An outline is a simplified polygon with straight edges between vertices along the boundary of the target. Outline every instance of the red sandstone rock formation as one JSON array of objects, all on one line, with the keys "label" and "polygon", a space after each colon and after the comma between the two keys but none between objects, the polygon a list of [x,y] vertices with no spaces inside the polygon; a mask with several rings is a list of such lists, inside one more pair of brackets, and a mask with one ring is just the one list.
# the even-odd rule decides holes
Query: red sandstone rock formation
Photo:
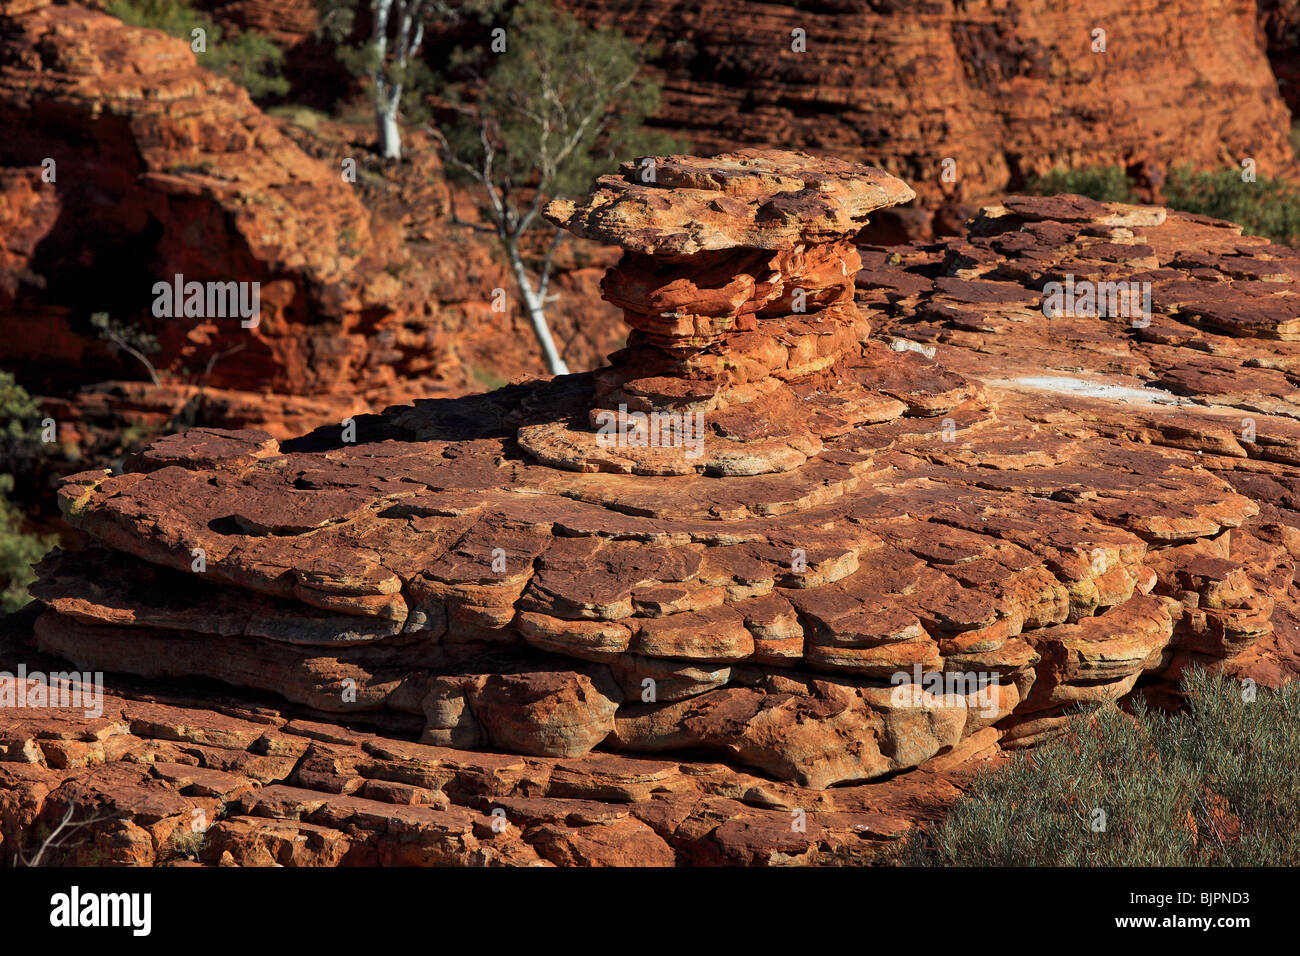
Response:
[{"label": "red sandstone rock formation", "polygon": [[[999,744],[1019,747],[1052,735],[1070,706],[1160,686],[1194,663],[1277,681],[1296,671],[1300,515],[1293,502],[1300,453],[1292,361],[1300,255],[1214,221],[1074,198],[1010,198],[980,215],[966,241],[866,253],[855,305],[828,273],[791,266],[792,250],[832,252],[867,206],[905,197],[907,188],[868,168],[833,164],[821,173],[801,154],[755,152],[708,160],[659,158],[657,183],[607,176],[584,204],[552,206],[552,217],[635,248],[606,277],[605,292],[645,320],[672,294],[672,326],[619,357],[625,374],[649,367],[657,348],[669,378],[705,388],[705,458],[764,444],[764,432],[738,434],[727,412],[754,405],[732,379],[699,373],[757,336],[793,356],[808,335],[825,341],[829,364],[766,366],[772,394],[796,395],[809,409],[804,460],[740,470],[671,467],[690,460],[688,446],[657,447],[660,468],[588,459],[610,375],[586,374],[455,401],[424,401],[361,420],[355,443],[328,429],[284,445],[260,432],[195,431],[158,442],[116,476],[86,472],[64,486],[65,512],[91,546],[47,559],[35,589],[45,613],[5,646],[5,660],[59,660],[119,674],[105,720],[5,713],[1,728],[14,802],[5,836],[83,793],[122,812],[102,842],[123,860],[157,861],[175,825],[204,800],[227,806],[201,851],[208,862],[663,863],[864,861],[909,825],[901,804],[923,793],[942,804],[952,767]],[[1044,283],[1069,277],[1152,283],[1150,317],[1044,316]],[[876,339],[845,345],[822,313],[783,313],[788,279],[812,274],[808,297],[885,327]],[[241,689],[239,703],[206,708],[182,690],[201,677]],[[996,676],[996,683],[925,697],[925,674]],[[563,421],[571,442],[529,446],[535,429]],[[675,321],[732,316],[698,341]],[[651,411],[672,406],[678,391],[642,392]],[[807,835],[789,827],[790,809],[814,810]],[[500,808],[511,825],[499,839],[484,814]],[[857,409],[891,403],[890,415],[861,417]],[[864,781],[919,766],[883,785]],[[774,270],[737,268],[765,257]]]},{"label": "red sandstone rock formation", "polygon": [[[628,251],[602,282],[603,296],[621,307],[632,331],[627,344],[596,377],[595,402],[584,423],[548,422],[520,430],[520,445],[539,461],[562,468],[656,474],[751,475],[795,469],[823,450],[823,440],[861,423],[891,420],[903,412],[904,404],[860,386],[876,370],[858,354],[871,329],[853,304],[853,279],[862,264],[850,239],[865,227],[869,212],[912,199],[911,188],[878,170],[796,154],[751,150],[699,162],[682,156],[655,161],[654,182],[645,184],[644,164],[626,163],[620,175],[600,177],[596,191],[580,205],[556,200],[544,211],[547,218],[582,237],[618,244]],[[647,429],[664,421],[678,431],[707,415],[710,441],[683,455],[681,434],[665,445],[643,440],[610,444],[588,426],[626,419],[628,411],[645,418]]]},{"label": "red sandstone rock formation", "polygon": [[[1168,675],[1210,656],[1227,656],[1231,671],[1274,683],[1300,672],[1300,595],[1293,577],[1300,546],[1296,467],[1300,464],[1300,296],[1300,251],[1242,234],[1230,223],[1175,212],[1123,225],[1110,207],[1077,197],[1009,198],[974,220],[969,238],[944,245],[865,250],[859,302],[871,307],[882,330],[901,346],[922,348],[951,369],[978,379],[1029,420],[1047,426],[1076,421],[1075,433],[1096,446],[1109,439],[1158,446],[1177,460],[1194,463],[1254,502],[1260,513],[1236,531],[1209,542],[1169,544],[1152,557],[1158,580],[1155,592],[1174,613]],[[1078,283],[1149,283],[1152,315],[1061,315],[1047,320],[1041,310],[1044,285],[1069,278]],[[1033,451],[1045,461],[1057,454],[1044,446]],[[1057,492],[1072,496],[1106,493],[1083,489]]]},{"label": "red sandstone rock formation", "polygon": [[[702,4],[665,0],[610,5],[602,0],[564,0],[563,5],[589,21],[612,24],[642,43],[659,45],[664,99],[657,121],[684,132],[698,150],[765,144],[810,149],[875,163],[908,180],[929,206],[942,199],[982,200],[1054,166],[1150,162],[1163,166],[1235,167],[1247,155],[1274,174],[1294,160],[1287,139],[1291,122],[1256,28],[1257,7],[1252,0],[1151,0],[1070,4],[1039,0],[881,4],[861,0],[805,7],[731,0]],[[956,182],[941,180],[943,158],[956,160]],[[1095,29],[1105,30],[1106,53],[1092,53]],[[806,53],[792,50],[795,29],[805,31]]]},{"label": "red sandstone rock formation", "polygon": [[[383,190],[343,182],[340,161],[349,156],[365,168],[365,151],[338,141],[309,155],[254,106],[242,89],[198,65],[187,44],[157,31],[137,29],[79,6],[8,0],[0,5],[0,156],[0,333],[7,343],[3,360],[34,383],[65,394],[88,381],[144,371],[115,358],[89,327],[89,314],[103,310],[158,334],[162,348],[155,361],[168,380],[163,390],[132,383],[100,391],[61,410],[87,428],[104,412],[165,421],[201,399],[209,420],[267,427],[284,438],[320,423],[420,394],[455,394],[482,387],[475,374],[504,381],[542,368],[523,315],[492,311],[493,290],[512,286],[483,244],[463,242],[445,220],[447,198],[440,167],[426,158],[411,163],[404,179]],[[179,273],[188,280],[260,282],[261,315],[256,328],[242,328],[238,319],[154,319],[152,286]],[[556,279],[564,298],[552,315],[567,358],[577,367],[589,366],[617,342],[612,323],[592,322],[587,308],[599,270],[579,267]],[[53,182],[42,176],[46,159],[55,161]]]},{"label": "red sandstone rock formation", "polygon": [[[131,28],[77,6],[12,0],[0,5],[5,34],[0,61],[0,116],[17,134],[0,145],[0,326],[10,367],[21,365],[34,389],[66,396],[88,381],[143,372],[93,338],[86,317],[101,309],[147,325],[151,281],[177,271],[262,282],[267,323],[250,334],[214,323],[160,325],[166,389],[126,382],[48,409],[82,434],[130,415],[152,423],[183,420],[202,408],[202,419],[234,427],[257,426],[286,438],[307,426],[419,394],[453,394],[539,370],[523,316],[491,312],[491,290],[511,283],[480,243],[457,241],[427,190],[399,189],[404,198],[436,208],[426,222],[363,185],[350,189],[338,182],[338,147],[285,139],[236,87],[195,66],[185,43]],[[661,122],[691,129],[693,115],[709,115],[708,142],[805,143],[851,156],[877,155],[905,172],[928,201],[985,195],[1025,170],[1098,161],[1220,163],[1247,151],[1270,173],[1287,161],[1284,117],[1247,39],[1245,10],[1230,4],[1201,10],[1132,8],[1091,13],[1109,24],[1105,72],[1077,35],[1092,30],[1072,13],[1034,14],[1000,28],[991,12],[794,11],[741,5],[729,13],[644,15],[653,5],[617,14],[621,29],[656,40],[667,22],[684,31],[659,62],[668,90]],[[618,342],[614,324],[592,321],[597,270],[580,262],[554,284],[563,293],[552,317],[572,367],[591,367]],[[309,5],[241,2],[206,4],[224,22],[267,31],[289,45],[304,46],[313,22]],[[1175,18],[1191,72],[1144,79],[1152,40]],[[875,223],[898,239],[929,231],[929,214],[909,208]],[[1291,35],[1286,3],[1260,11],[1275,49]],[[791,17],[807,18],[811,46],[805,55],[787,49]],[[959,162],[957,184],[938,182],[939,160],[950,154]],[[40,164],[48,156],[61,162],[58,184],[43,183]],[[409,178],[441,184],[441,172],[431,164]],[[615,14],[577,2],[572,9],[596,20]],[[777,55],[765,55],[770,33],[781,41]],[[159,90],[153,101],[136,95],[144,85]]]},{"label": "red sandstone rock formation", "polygon": [[[1242,157],[1253,156],[1268,176],[1294,168],[1288,134],[1300,94],[1300,6],[1293,0],[1152,0],[1066,5],[1052,2],[883,4],[861,0],[805,7],[732,0],[701,5],[673,0],[559,0],[559,4],[588,22],[612,25],[651,48],[665,98],[655,122],[686,135],[696,149],[728,149],[749,145],[804,148],[878,164],[913,183],[921,206],[882,214],[873,228],[873,241],[889,242],[951,234],[977,203],[1052,168],[1116,163],[1147,174],[1185,163],[1204,168],[1237,167]],[[220,19],[278,30],[301,15],[302,0],[292,0],[293,17],[267,15],[264,2],[211,0],[206,4]],[[303,44],[312,26],[304,17],[294,36],[280,37]],[[1094,30],[1105,30],[1106,53],[1093,53]],[[795,29],[805,31],[806,52],[792,50]],[[943,180],[944,159],[955,160],[956,179]]]},{"label": "red sandstone rock formation", "polygon": [[318,20],[315,5],[309,0],[201,0],[192,6],[208,11],[218,22],[233,24],[242,29],[255,30],[266,35],[274,42],[283,47],[291,47],[300,43],[316,29]]},{"label": "red sandstone rock formation", "polygon": [[[880,860],[920,819],[931,818],[956,797],[965,774],[954,766],[992,751],[995,732],[990,728],[968,739],[967,746],[895,781],[812,792],[714,763],[593,753],[578,757],[530,757],[433,746],[310,718],[273,701],[166,693],[159,686],[117,680],[98,720],[75,710],[0,710],[0,854],[32,853],[39,826],[55,824],[72,805],[77,820],[102,815],[86,840],[74,841],[53,861],[86,865],[174,865],[188,862],[174,837],[188,835],[196,818],[208,824],[197,857],[206,864],[263,866],[408,865],[600,866],[862,864]],[[0,661],[20,660],[46,673],[66,665],[0,635]],[[802,810],[806,831],[791,828],[792,812]]]}]

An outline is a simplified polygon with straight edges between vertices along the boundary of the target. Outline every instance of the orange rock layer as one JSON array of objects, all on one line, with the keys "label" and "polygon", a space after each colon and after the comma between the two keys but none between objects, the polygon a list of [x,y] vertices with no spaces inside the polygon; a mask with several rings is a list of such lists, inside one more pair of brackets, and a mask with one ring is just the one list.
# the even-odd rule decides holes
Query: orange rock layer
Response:
[{"label": "orange rock layer", "polygon": [[[1300,254],[1217,223],[1143,207],[1012,197],[982,214],[966,240],[864,255],[857,304],[880,331],[837,363],[855,374],[784,383],[811,422],[830,400],[895,403],[875,421],[845,409],[800,461],[780,470],[638,473],[631,466],[556,467],[535,449],[560,446],[556,425],[586,433],[601,379],[589,373],[458,400],[425,400],[359,419],[355,437],[328,428],[282,444],[264,433],[199,430],[161,440],[117,473],[85,472],[63,487],[64,511],[89,546],[46,559],[34,588],[42,613],[5,651],[14,663],[50,661],[117,675],[107,723],[28,712],[3,714],[4,769],[22,797],[10,820],[57,813],[80,786],[123,809],[114,833],[152,861],[195,800],[219,793],[227,811],[200,853],[205,862],[864,862],[916,819],[898,808],[921,788],[936,809],[955,763],[1053,736],[1075,705],[1167,691],[1188,666],[1209,666],[1275,683],[1298,670],[1299,444],[1290,339]],[[1045,283],[1074,276],[1151,282],[1151,316],[1045,315]],[[229,697],[222,714],[196,697],[215,680]],[[169,687],[181,695],[162,716],[142,705]],[[721,446],[745,456],[764,443],[753,433]],[[817,827],[791,828],[791,810],[815,810]],[[509,825],[499,843],[486,816],[499,809]],[[681,448],[654,448],[668,464],[686,458]]]}]

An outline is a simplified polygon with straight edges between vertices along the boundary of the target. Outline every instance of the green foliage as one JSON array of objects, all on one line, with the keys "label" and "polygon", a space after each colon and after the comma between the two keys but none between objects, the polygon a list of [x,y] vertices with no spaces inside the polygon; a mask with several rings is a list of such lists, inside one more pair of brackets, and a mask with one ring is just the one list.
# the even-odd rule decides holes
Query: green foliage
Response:
[{"label": "green foliage", "polygon": [[290,91],[289,81],[281,75],[284,59],[284,51],[266,36],[251,30],[246,30],[232,36],[219,36],[209,47],[209,54],[212,58],[211,68],[245,87],[254,99],[284,96]]},{"label": "green foliage", "polygon": [[[402,86],[399,112],[408,123],[425,123],[431,118],[426,100],[437,87],[435,76],[417,50],[403,64],[399,62],[400,18],[396,9],[391,13],[386,38],[386,51],[382,59],[373,37],[369,35],[364,42],[353,42],[359,11],[370,17],[371,0],[316,0],[318,27],[316,32],[318,37],[334,45],[336,56],[349,73],[372,84],[377,72],[382,72],[385,84]],[[502,0],[421,0],[415,19],[457,21],[468,19],[485,22],[502,6]]]},{"label": "green foliage", "polygon": [[467,110],[463,118],[443,129],[455,155],[475,169],[483,167],[484,149],[479,131],[485,131],[496,154],[495,174],[505,188],[539,184],[550,196],[584,193],[597,173],[608,172],[615,161],[649,153],[674,151],[682,146],[665,134],[643,131],[642,124],[660,105],[660,87],[641,74],[641,52],[635,43],[613,28],[591,28],[540,0],[527,0],[515,9],[506,32],[507,49],[500,54],[461,50],[453,57],[452,70],[490,67],[482,82],[466,88],[452,85],[447,92]]},{"label": "green foliage", "polygon": [[[401,84],[403,90],[399,108],[402,116],[409,122],[421,123],[427,121],[430,115],[425,100],[435,87],[433,75],[426,64],[417,56],[408,60],[404,69],[390,63],[385,71],[390,82]],[[357,46],[339,46],[335,55],[348,71],[359,78],[370,79],[379,63],[376,47],[370,43]]]},{"label": "green foliage", "polygon": [[174,36],[189,39],[191,29],[196,26],[209,27],[211,22],[197,15],[184,0],[110,0],[104,7],[109,14],[132,26],[158,29]]},{"label": "green foliage", "polygon": [[190,42],[192,30],[198,27],[206,32],[207,52],[197,54],[200,64],[226,76],[245,87],[253,98],[260,99],[288,94],[289,83],[281,74],[285,52],[264,35],[248,30],[228,35],[210,17],[193,9],[186,0],[111,0],[106,5],[106,11],[131,25],[157,29]]},{"label": "green foliage", "polygon": [[1098,201],[1113,201],[1131,203],[1139,202],[1138,197],[1123,169],[1118,166],[1094,166],[1080,169],[1055,169],[1043,176],[1031,178],[1026,187],[1026,192],[1042,195],[1052,195],[1066,193],[1082,195]]},{"label": "green foliage", "polygon": [[[1136,705],[1131,716],[1111,705],[1075,716],[1065,737],[1016,756],[1008,767],[982,774],[943,822],[908,843],[906,861],[918,865],[1169,866],[1293,866],[1300,862],[1300,774],[1294,773],[1294,756],[1300,752],[1300,684],[1293,683],[1276,692],[1260,690],[1256,699],[1246,702],[1239,683],[1197,670],[1183,679],[1189,707],[1171,716]],[[1094,808],[1106,811],[1105,830],[1093,832]]]},{"label": "green foliage", "polygon": [[40,414],[36,405],[10,375],[0,372],[0,502],[0,614],[16,611],[28,603],[27,587],[35,577],[31,567],[56,543],[52,537],[30,534],[24,530],[24,514],[9,499],[15,488],[16,480],[31,480],[41,447],[38,436]]},{"label": "green foliage", "polygon": [[156,336],[135,325],[114,319],[106,312],[96,312],[91,315],[91,323],[100,333],[100,337],[106,340],[127,345],[146,354],[155,354],[160,347]]},{"label": "green foliage", "polygon": [[98,330],[100,338],[113,344],[133,357],[143,365],[156,385],[160,382],[158,373],[148,356],[157,353],[160,349],[160,345],[155,335],[133,324],[114,319],[106,312],[97,312],[91,315],[91,325]]},{"label": "green foliage", "polygon": [[551,374],[565,374],[568,369],[551,337],[544,313],[554,253],[565,233],[551,228],[553,240],[536,269],[536,283],[529,277],[520,242],[528,230],[546,226],[539,213],[546,199],[585,192],[596,173],[609,171],[617,160],[655,152],[671,152],[676,145],[661,134],[645,134],[641,124],[659,105],[659,87],[642,75],[641,49],[613,28],[592,28],[541,0],[526,0],[514,9],[508,28],[491,30],[492,43],[458,50],[451,59],[446,99],[455,107],[455,120],[430,130],[439,143],[448,171],[475,182],[481,189],[485,216],[508,258]]},{"label": "green foliage", "polygon": [[0,614],[19,610],[31,600],[27,588],[36,577],[32,567],[57,543],[53,536],[33,534],[24,531],[24,514],[7,499],[14,486],[13,477],[7,474],[0,474]]},{"label": "green foliage", "polygon": [[41,445],[39,435],[40,412],[38,406],[10,374],[0,371],[0,473],[18,476],[23,479],[30,478],[34,470],[34,466],[41,456]]},{"label": "green foliage", "polygon": [[[1170,208],[1231,221],[1241,225],[1246,234],[1265,236],[1275,242],[1290,244],[1300,243],[1300,188],[1281,179],[1260,178],[1255,182],[1242,182],[1241,170],[1233,169],[1199,172],[1187,166],[1170,169],[1164,191],[1164,204]],[[1075,193],[1101,201],[1140,202],[1137,192],[1119,166],[1096,166],[1076,170],[1056,169],[1044,176],[1031,178],[1026,187],[1027,192],[1044,195]]]},{"label": "green foliage", "polygon": [[1256,182],[1243,182],[1240,171],[1231,169],[1211,172],[1198,172],[1188,167],[1180,167],[1170,171],[1164,194],[1169,207],[1231,221],[1242,225],[1245,234],[1260,235],[1285,244],[1300,243],[1300,188],[1281,179],[1260,177]]}]

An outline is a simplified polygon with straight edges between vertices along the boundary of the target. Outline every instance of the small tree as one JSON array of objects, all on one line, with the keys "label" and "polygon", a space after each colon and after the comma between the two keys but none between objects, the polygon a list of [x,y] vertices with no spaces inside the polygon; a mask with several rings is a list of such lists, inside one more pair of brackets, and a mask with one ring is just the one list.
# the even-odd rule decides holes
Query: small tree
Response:
[{"label": "small tree", "polygon": [[52,536],[28,533],[24,512],[9,500],[19,482],[29,490],[39,472],[40,461],[44,454],[40,440],[41,416],[39,407],[9,373],[0,372],[0,614],[21,610],[30,600],[27,587],[35,577],[32,567],[56,542]]},{"label": "small tree", "polygon": [[[426,24],[433,19],[453,22],[472,15],[486,16],[498,6],[499,0],[359,0],[316,0],[320,21],[318,32],[338,45],[338,57],[353,73],[368,78],[380,155],[393,161],[401,158],[402,140],[399,118],[401,113],[419,112],[418,88],[427,84],[428,71],[418,56],[424,40]],[[348,45],[355,28],[358,10],[364,7],[369,18],[369,39],[361,45]]]},{"label": "small tree", "polygon": [[96,312],[91,315],[91,325],[98,330],[100,338],[113,344],[115,348],[128,354],[142,364],[148,373],[153,384],[158,385],[161,381],[158,371],[148,356],[159,351],[160,346],[156,337],[137,326],[113,319],[108,312]]},{"label": "small tree", "polygon": [[[659,107],[659,87],[641,76],[642,61],[635,43],[614,29],[590,27],[538,0],[528,0],[515,9],[507,30],[494,30],[479,53],[459,51],[454,64],[471,78],[447,87],[455,119],[441,128],[429,128],[450,168],[475,183],[486,199],[486,214],[492,225],[479,227],[495,234],[505,254],[551,374],[567,374],[567,367],[556,348],[544,313],[554,256],[566,233],[556,229],[533,278],[523,256],[523,240],[529,230],[546,226],[539,213],[545,202],[555,196],[585,191],[595,174],[608,169],[620,155],[668,151],[680,146],[668,136],[642,130],[641,123]],[[474,66],[492,63],[485,78]]]}]

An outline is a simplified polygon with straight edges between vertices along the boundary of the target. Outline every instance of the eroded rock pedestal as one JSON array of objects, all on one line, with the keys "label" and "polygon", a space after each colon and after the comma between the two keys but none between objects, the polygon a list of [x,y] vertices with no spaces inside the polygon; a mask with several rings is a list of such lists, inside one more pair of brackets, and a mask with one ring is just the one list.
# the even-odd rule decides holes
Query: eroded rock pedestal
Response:
[{"label": "eroded rock pedestal", "polygon": [[906,404],[876,389],[876,364],[863,352],[871,326],[852,299],[861,260],[850,238],[866,225],[869,212],[914,198],[909,187],[879,170],[779,151],[752,150],[703,160],[675,157],[626,164],[619,175],[601,177],[585,203],[555,202],[545,212],[551,221],[585,238],[616,244],[628,251],[601,283],[604,297],[622,309],[630,331],[627,345],[596,375],[592,407],[585,420],[559,421],[520,429],[520,446],[539,462],[566,469],[658,475],[690,474],[747,475],[791,471],[822,452],[825,441],[860,425],[897,419]]},{"label": "eroded rock pedestal", "polygon": [[[124,774],[147,792],[220,793],[227,817],[212,827],[200,855],[209,862],[862,862],[955,792],[950,774],[963,760],[1052,735],[1076,703],[1112,699],[1175,678],[1188,663],[1235,667],[1269,640],[1295,570],[1286,534],[1259,527],[1260,504],[1186,448],[1104,426],[1085,404],[1052,415],[997,384],[982,385],[923,356],[929,346],[867,339],[868,308],[900,327],[901,302],[924,293],[954,321],[972,321],[992,301],[1010,315],[1013,290],[993,277],[949,275],[982,252],[958,244],[920,275],[883,259],[861,273],[849,238],[869,211],[908,192],[878,171],[773,151],[704,159],[658,158],[654,183],[640,180],[641,163],[601,181],[583,204],[551,206],[551,218],[629,249],[603,286],[636,330],[609,369],[453,401],[431,399],[358,420],[355,440],[333,428],[282,444],[263,433],[198,430],[159,441],[118,474],[82,473],[64,486],[65,513],[90,544],[42,565],[32,653],[137,679],[116,694],[106,723],[7,718],[5,768],[27,793]],[[597,421],[623,404],[629,413],[702,415],[700,442],[644,445],[601,432]],[[1164,211],[1104,206],[1086,226],[1116,241]],[[199,702],[201,687],[220,688],[220,713],[254,724],[234,745]],[[1019,240],[1009,219],[1003,241],[1025,243],[1050,226],[1044,206]],[[512,826],[498,841],[486,815],[499,806]],[[1017,285],[1014,299],[1030,317],[1041,295]],[[165,721],[139,708],[168,693]],[[790,820],[802,808],[817,825],[801,833]],[[855,273],[867,286],[856,305],[848,288]],[[167,825],[143,826],[156,849]]]}]

